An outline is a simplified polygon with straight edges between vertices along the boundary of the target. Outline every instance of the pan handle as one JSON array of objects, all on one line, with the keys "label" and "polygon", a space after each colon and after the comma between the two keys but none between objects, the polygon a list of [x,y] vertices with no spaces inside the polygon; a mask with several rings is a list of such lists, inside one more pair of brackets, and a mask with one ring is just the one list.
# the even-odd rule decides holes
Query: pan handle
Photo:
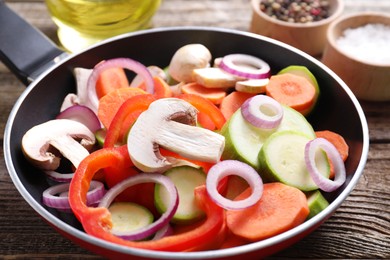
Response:
[{"label": "pan handle", "polygon": [[68,54],[61,50],[48,38],[42,33],[28,23],[14,12],[1,0],[0,1],[0,59],[18,78],[22,82],[26,85],[30,83],[39,75],[60,60],[64,56]]}]

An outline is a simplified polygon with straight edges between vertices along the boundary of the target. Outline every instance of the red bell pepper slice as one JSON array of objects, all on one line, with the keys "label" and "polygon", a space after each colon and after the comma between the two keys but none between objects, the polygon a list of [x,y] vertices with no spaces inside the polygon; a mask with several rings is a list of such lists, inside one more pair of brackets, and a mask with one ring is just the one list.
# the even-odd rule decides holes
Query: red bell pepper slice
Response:
[{"label": "red bell pepper slice", "polygon": [[[117,196],[116,201],[123,201],[136,203],[144,206],[150,210],[156,217],[157,211],[155,207],[154,200],[154,183],[141,183],[126,189]],[[106,168],[103,171],[105,183],[109,189],[118,183],[126,179],[139,173],[140,172],[135,166],[130,166],[125,169],[120,169],[116,167],[112,167]],[[129,161],[129,165],[133,165],[131,161]]]},{"label": "red bell pepper slice", "polygon": [[[172,97],[173,95],[172,91],[169,85],[165,80],[158,76],[154,76],[156,77],[153,77],[154,85],[154,95],[156,99]],[[138,87],[141,89],[146,91],[146,87],[145,82],[142,82]]]},{"label": "red bell pepper slice", "polygon": [[146,110],[152,102],[156,100],[154,96],[150,94],[144,94],[131,97],[124,102],[120,107],[114,117],[108,129],[104,143],[104,147],[114,147],[121,138],[123,139],[126,134],[131,126],[142,112]]},{"label": "red bell pepper slice", "polygon": [[[142,95],[138,95],[131,97],[122,104],[112,121],[106,135],[104,146],[106,148],[115,146],[123,137],[128,130],[142,112],[146,110],[152,102],[156,100],[156,97],[150,94],[144,94]],[[196,95],[184,94],[179,97],[184,100],[193,104],[201,112],[213,119],[213,122],[217,122],[221,128],[225,121],[225,120],[222,114],[216,106],[207,100]],[[104,169],[104,176],[107,184],[110,187],[130,176],[136,173],[136,171],[130,167],[134,165],[130,161],[129,170],[123,171],[122,169],[116,170],[112,167]],[[134,197],[134,192],[126,190],[120,197],[119,199],[132,201]],[[203,167],[206,173],[212,164],[201,162],[193,162]],[[148,208],[153,211],[149,198],[145,203]],[[170,156],[175,153],[167,151]],[[173,155],[175,157],[180,157],[179,155]]]},{"label": "red bell pepper slice", "polygon": [[175,235],[165,237],[159,240],[142,241],[138,242],[125,240],[109,233],[112,226],[111,215],[107,208],[97,207],[99,208],[88,207],[86,204],[86,196],[92,179],[95,173],[100,170],[107,167],[126,168],[128,164],[129,157],[126,146],[114,148],[104,148],[92,153],[81,162],[75,173],[70,185],[69,194],[69,199],[70,205],[75,215],[82,225],[86,233],[104,240],[126,246],[152,250],[169,251],[184,251],[193,249],[205,244],[212,243],[220,235],[222,229],[225,224],[225,211],[214,203],[209,197],[204,185],[195,189],[195,197],[200,206],[205,212],[207,217],[203,224],[196,228],[187,232]]},{"label": "red bell pepper slice", "polygon": [[[104,146],[106,148],[114,147],[120,139],[122,139],[125,134],[141,113],[146,110],[155,99],[152,94],[144,94],[140,95],[134,96],[128,99],[121,105],[111,123],[106,135]],[[126,169],[113,166],[114,167],[107,167],[103,170],[105,182],[109,188],[123,180],[139,172],[137,170],[129,158],[126,162]],[[127,189],[118,196],[118,199],[122,201],[130,201],[140,203],[148,208],[150,211],[155,212],[153,196],[137,196],[137,190],[140,189],[153,190],[154,185],[151,182],[146,184],[140,184],[139,186]],[[125,152],[128,153],[126,148]]]},{"label": "red bell pepper slice", "polygon": [[200,113],[203,113],[209,116],[209,117],[215,125],[215,127],[219,130],[221,130],[223,126],[226,122],[226,120],[224,116],[217,106],[216,106],[209,100],[200,96],[193,94],[181,94],[176,97],[186,101],[193,105],[194,107],[198,109]]},{"label": "red bell pepper slice", "polygon": [[[144,206],[157,217],[157,213],[154,202],[154,183],[141,183],[126,189],[117,196],[116,201],[123,201],[136,203]],[[122,153],[127,153],[124,156],[124,162],[122,166],[126,168],[110,167],[104,168],[102,171],[104,175],[104,179],[107,186],[109,188],[126,179],[139,173],[140,171],[134,166],[130,159],[128,155],[127,146],[125,145],[120,148]]]}]

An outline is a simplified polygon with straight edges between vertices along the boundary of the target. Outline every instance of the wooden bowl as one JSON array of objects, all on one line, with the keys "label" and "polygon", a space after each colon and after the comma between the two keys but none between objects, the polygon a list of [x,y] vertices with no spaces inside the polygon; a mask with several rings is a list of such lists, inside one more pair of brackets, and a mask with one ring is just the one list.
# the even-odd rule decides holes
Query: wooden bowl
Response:
[{"label": "wooden bowl", "polygon": [[[390,101],[390,62],[387,64],[364,61],[342,51],[337,44],[337,40],[343,33],[346,29],[360,27],[368,24],[375,23],[384,24],[390,27],[390,15],[383,13],[358,13],[342,17],[334,22],[329,28],[327,35],[327,43],[323,55],[322,62],[340,76],[351,89],[354,93],[356,97],[362,100],[377,101]],[[390,52],[390,45],[388,50]]]},{"label": "wooden bowl", "polygon": [[342,14],[344,8],[344,4],[342,0],[330,0],[330,16],[323,20],[310,23],[294,23],[282,21],[269,16],[260,10],[260,4],[262,0],[251,0],[253,12],[250,28],[251,32],[269,37],[281,41],[299,49],[313,56],[318,56],[322,54],[326,41],[326,33],[329,25]]}]

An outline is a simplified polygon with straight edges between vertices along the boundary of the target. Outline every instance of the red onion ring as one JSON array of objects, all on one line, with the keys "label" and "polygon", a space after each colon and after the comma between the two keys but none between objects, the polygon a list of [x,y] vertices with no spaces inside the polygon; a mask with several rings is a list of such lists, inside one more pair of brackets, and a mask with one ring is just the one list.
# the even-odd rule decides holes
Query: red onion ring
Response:
[{"label": "red onion ring", "polygon": [[54,171],[44,171],[47,176],[48,177],[52,180],[56,181],[57,182],[70,182],[72,179],[74,175],[74,173],[61,173]]},{"label": "red onion ring", "polygon": [[151,239],[154,240],[158,240],[162,238],[170,235],[173,234],[173,229],[171,225],[169,224],[166,225],[156,232],[153,238]]},{"label": "red onion ring", "polygon": [[[252,167],[247,164],[240,161],[234,160],[224,160],[226,161],[221,161],[211,167],[207,175],[206,182],[206,188],[211,199],[218,205],[225,209],[230,210],[239,210],[247,208],[253,205],[259,201],[262,195],[263,191],[263,182],[259,174]],[[248,183],[252,190],[252,194],[247,198],[242,200],[236,201],[231,200],[224,197],[218,192],[218,183],[225,177],[230,175],[236,175],[244,179]]]},{"label": "red onion ring", "polygon": [[[64,196],[64,192],[67,192],[69,189],[70,183],[63,183],[65,184],[60,184],[52,186],[45,190],[42,195],[43,195],[42,201],[46,206],[57,209],[66,211],[71,209],[68,196]],[[102,182],[92,180],[91,183],[89,192],[87,194],[87,205],[93,205],[103,197],[106,191]]]},{"label": "red onion ring", "polygon": [[257,95],[253,97],[246,100],[241,107],[241,111],[242,115],[245,119],[247,121],[254,126],[260,128],[267,129],[271,129],[275,128],[280,125],[283,118],[283,109],[280,103],[268,96],[264,95]]},{"label": "red onion ring", "polygon": [[97,64],[94,68],[88,80],[87,85],[87,90],[90,104],[88,105],[93,111],[97,111],[98,105],[98,99],[95,87],[100,74],[104,71],[108,69],[119,67],[130,70],[143,77],[146,85],[146,91],[152,94],[154,93],[154,82],[152,77],[148,69],[144,65],[139,62],[129,58],[115,58],[106,60]]},{"label": "red onion ring", "polygon": [[81,123],[87,126],[93,133],[100,129],[101,127],[100,121],[96,115],[89,107],[81,105],[74,105],[70,107],[69,107],[57,115],[56,119],[69,119],[80,122]]},{"label": "red onion ring", "polygon": [[262,79],[270,77],[270,66],[266,62],[261,59],[251,55],[243,54],[230,54],[223,57],[219,64],[220,68],[229,73],[237,76],[249,79]]},{"label": "red onion ring", "polygon": [[[346,172],[344,163],[339,153],[332,143],[327,140],[323,138],[316,138],[308,142],[305,147],[305,162],[309,172],[315,184],[322,190],[326,192],[331,192],[335,190],[341,186],[345,182],[346,178]],[[334,181],[326,178],[320,173],[316,166],[315,159],[315,154],[318,149],[324,150],[331,161],[334,167],[335,175]]]},{"label": "red onion ring", "polygon": [[124,190],[128,188],[137,184],[144,183],[153,182],[158,183],[164,186],[167,190],[170,195],[170,201],[166,211],[162,214],[158,220],[147,226],[139,229],[128,232],[112,231],[113,234],[127,240],[140,240],[150,236],[154,234],[168,224],[170,220],[171,220],[177,209],[179,201],[178,193],[175,186],[171,180],[167,177],[163,175],[155,173],[140,173],[124,180],[112,187],[106,194],[99,203],[99,207],[103,207],[108,208],[115,198]]}]

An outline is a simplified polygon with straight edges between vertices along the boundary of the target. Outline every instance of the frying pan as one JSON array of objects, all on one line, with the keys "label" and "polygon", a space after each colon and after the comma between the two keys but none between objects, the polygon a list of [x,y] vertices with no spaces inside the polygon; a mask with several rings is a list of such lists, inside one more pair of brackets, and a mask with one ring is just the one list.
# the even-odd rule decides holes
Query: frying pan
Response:
[{"label": "frying pan", "polygon": [[[65,54],[39,32],[34,29],[15,14],[5,4],[0,2],[0,55],[3,61],[27,87],[15,104],[9,116],[4,135],[4,153],[6,165],[11,178],[19,192],[27,202],[39,215],[59,232],[80,245],[98,254],[117,259],[121,258],[196,259],[223,259],[247,257],[258,259],[276,252],[296,242],[314,230],[329,217],[342,203],[353,189],[362,173],[367,159],[369,144],[368,127],[362,108],[348,87],[336,74],[316,59],[290,46],[268,38],[245,32],[220,28],[200,27],[176,27],[152,29],[118,36],[93,46],[78,54],[71,55]],[[299,226],[281,234],[265,240],[234,248],[201,252],[174,253],[168,252],[159,252],[130,248],[110,243],[90,236],[83,232],[81,224],[70,214],[63,214],[44,206],[41,201],[41,194],[49,185],[45,176],[26,161],[21,150],[21,139],[25,132],[33,126],[54,118],[58,112],[63,99],[67,94],[76,90],[72,69],[76,67],[91,68],[101,60],[119,57],[129,57],[139,61],[146,65],[157,65],[163,67],[169,64],[170,58],[179,47],[191,43],[201,43],[208,47],[215,58],[232,53],[244,53],[260,57],[270,64],[273,73],[292,64],[305,66],[316,76],[321,88],[319,103],[315,110],[308,118],[316,130],[328,129],[340,133],[346,140],[350,148],[350,154],[345,166],[348,174],[346,183],[334,193],[325,194],[330,204],[325,210]],[[21,34],[25,40],[19,39]]]}]

